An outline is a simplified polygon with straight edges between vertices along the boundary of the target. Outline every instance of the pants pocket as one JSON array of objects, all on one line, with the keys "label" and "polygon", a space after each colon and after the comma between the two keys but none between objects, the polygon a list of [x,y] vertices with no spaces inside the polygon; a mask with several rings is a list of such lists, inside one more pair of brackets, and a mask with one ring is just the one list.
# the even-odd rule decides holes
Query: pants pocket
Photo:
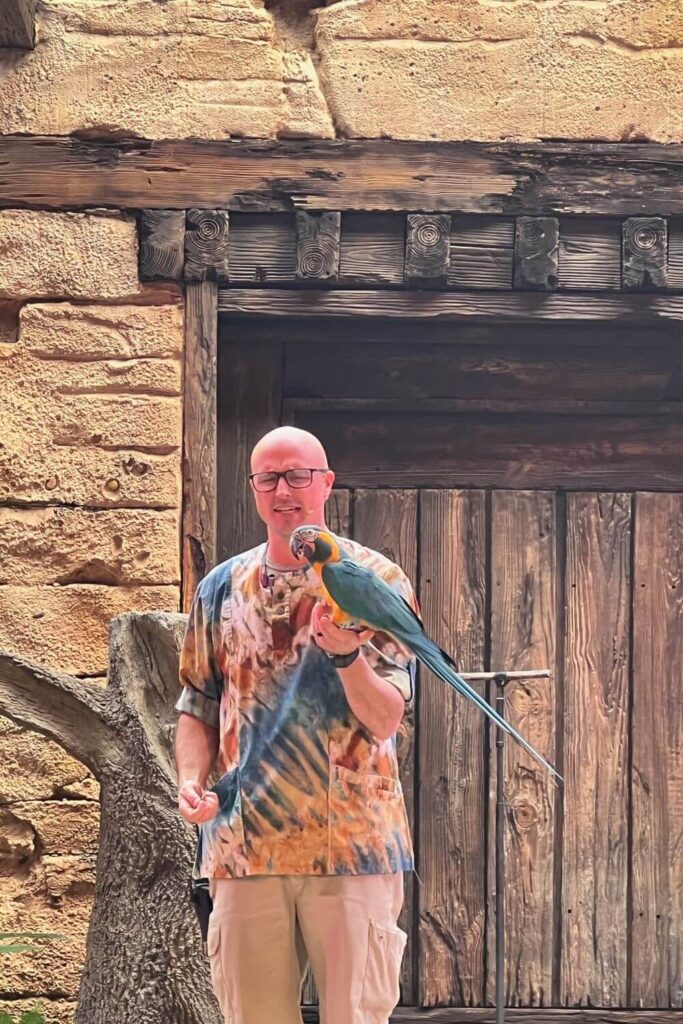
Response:
[{"label": "pants pocket", "polygon": [[221,934],[218,921],[210,918],[207,936],[207,950],[209,961],[212,986],[222,1012],[225,1024],[233,1024],[234,1019],[230,1005],[221,958]]},{"label": "pants pocket", "polygon": [[400,999],[400,974],[401,964],[407,941],[407,934],[401,928],[382,926],[370,920],[368,935],[368,952],[360,1005],[362,1010],[367,1013],[367,1024],[384,1024]]}]

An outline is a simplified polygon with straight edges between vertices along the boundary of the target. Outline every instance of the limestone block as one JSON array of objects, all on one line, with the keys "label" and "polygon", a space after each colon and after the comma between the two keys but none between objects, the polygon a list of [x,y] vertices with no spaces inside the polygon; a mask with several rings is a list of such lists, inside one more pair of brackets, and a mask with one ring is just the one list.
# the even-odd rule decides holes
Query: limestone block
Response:
[{"label": "limestone block", "polygon": [[57,213],[25,210],[2,210],[0,216],[0,298],[58,298],[107,299],[128,298],[139,292],[136,225],[132,216],[116,214]]},{"label": "limestone block", "polygon": [[146,306],[131,305],[111,307],[94,305],[76,306],[69,303],[33,303],[21,309],[21,342],[34,356],[46,359],[107,360],[115,361],[119,360],[181,358],[183,351],[183,311],[179,305]]},{"label": "limestone block", "polygon": [[97,511],[55,507],[42,508],[0,508],[0,584],[98,583],[111,585],[152,584],[177,584],[179,580],[179,528],[177,512],[124,509]]},{"label": "limestone block", "polygon": [[389,8],[380,0],[335,4],[317,11],[317,41],[321,78],[334,119],[342,132],[348,136],[430,139],[531,139],[547,137],[612,139],[639,137],[660,141],[680,140],[683,134],[683,8],[678,0],[629,0],[582,3],[564,0],[548,3],[464,0],[399,0]]},{"label": "limestone block", "polygon": [[31,858],[35,852],[36,834],[29,821],[13,814],[11,808],[0,808],[0,865],[4,869],[16,869],[22,862]]},{"label": "limestone block", "polygon": [[46,941],[39,949],[24,953],[3,957],[2,994],[8,998],[14,995],[24,997],[31,993],[38,995],[55,993],[70,999],[76,999],[83,964],[87,931],[92,904],[92,895],[75,893],[65,900],[48,900],[43,871],[39,866],[27,879],[9,875],[1,877],[3,899],[0,903],[0,931],[32,930],[67,935],[67,941]]},{"label": "limestone block", "polygon": [[24,729],[4,718],[0,718],[0,804],[49,798],[59,795],[98,799],[99,785],[89,775],[86,768],[70,756],[57,744],[40,735]]},{"label": "limestone block", "polygon": [[8,811],[15,820],[29,826],[35,834],[40,845],[41,855],[96,854],[99,831],[100,806],[90,800],[38,801],[13,803]]},{"label": "limestone block", "polygon": [[[290,117],[282,50],[278,47],[272,16],[261,0],[167,0],[163,4],[150,0],[116,0],[95,4],[88,0],[46,0],[38,6],[36,28],[38,45],[30,55],[9,52],[0,58],[0,133],[105,135],[115,133],[152,138],[226,138],[232,136],[273,137],[287,128]],[[312,111],[322,101],[315,75],[300,86],[313,97],[308,105]],[[331,132],[329,119],[320,126]],[[296,108],[306,107],[297,96]]]},{"label": "limestone block", "polygon": [[0,649],[5,649],[46,667],[70,673],[89,675],[104,675],[108,668],[108,629],[111,619],[127,611],[178,611],[179,591],[177,586],[141,586],[137,587],[86,585],[48,586],[24,586],[0,585]]},{"label": "limestone block", "polygon": [[50,999],[42,996],[29,999],[4,1000],[0,998],[0,1010],[6,1013],[11,1019],[20,1020],[22,1015],[30,1011],[38,1010],[43,1014],[46,1024],[74,1024],[75,1020],[76,1000],[71,1001],[62,999]]},{"label": "limestone block", "polygon": [[42,866],[44,873],[47,894],[51,900],[60,900],[65,896],[72,897],[76,894],[84,894],[93,895],[96,877],[95,854],[88,856],[66,855],[47,855],[42,858]]},{"label": "limestone block", "polygon": [[145,506],[177,508],[180,500],[181,402],[181,356],[183,345],[183,313],[178,306],[74,306],[70,303],[38,304],[22,308],[18,342],[0,347],[0,404],[4,411],[0,456],[0,500],[18,503],[34,502],[80,504],[91,506]]}]

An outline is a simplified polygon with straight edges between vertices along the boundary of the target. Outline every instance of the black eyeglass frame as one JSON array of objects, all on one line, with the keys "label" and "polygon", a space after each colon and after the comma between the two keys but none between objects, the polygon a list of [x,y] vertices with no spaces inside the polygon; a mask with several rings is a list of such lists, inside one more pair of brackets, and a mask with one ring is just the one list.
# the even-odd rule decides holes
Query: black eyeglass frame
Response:
[{"label": "black eyeglass frame", "polygon": [[[277,489],[280,478],[284,477],[288,485],[294,489],[304,489],[311,486],[314,473],[325,473],[329,472],[329,468],[294,467],[284,471],[270,471],[249,474],[249,479],[255,490],[261,493],[268,493]],[[310,472],[311,477],[307,484],[299,485],[293,484],[287,478],[287,474],[291,473],[302,472]],[[275,485],[264,490],[257,487],[254,481],[255,478],[261,476],[276,476]]]}]

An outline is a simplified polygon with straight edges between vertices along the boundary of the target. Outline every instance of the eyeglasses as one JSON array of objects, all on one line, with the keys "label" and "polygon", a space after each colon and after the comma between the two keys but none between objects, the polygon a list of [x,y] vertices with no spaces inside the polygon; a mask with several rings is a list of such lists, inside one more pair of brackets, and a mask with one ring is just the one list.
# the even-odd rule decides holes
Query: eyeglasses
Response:
[{"label": "eyeglasses", "polygon": [[284,477],[287,484],[294,489],[302,489],[311,486],[314,473],[327,473],[328,469],[299,468],[295,469],[289,469],[283,472],[267,472],[250,474],[249,478],[253,485],[255,490],[259,492],[268,492],[276,489],[280,478]]}]

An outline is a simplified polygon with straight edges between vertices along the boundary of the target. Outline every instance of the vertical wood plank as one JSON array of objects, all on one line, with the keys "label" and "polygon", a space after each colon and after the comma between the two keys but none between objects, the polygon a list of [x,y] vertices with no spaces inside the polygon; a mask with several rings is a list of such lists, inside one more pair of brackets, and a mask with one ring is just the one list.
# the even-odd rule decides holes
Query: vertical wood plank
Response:
[{"label": "vertical wood plank", "polygon": [[296,275],[298,279],[337,282],[339,274],[341,216],[340,212],[327,212],[319,214],[313,214],[305,211],[296,210],[297,243],[297,264]]},{"label": "vertical wood plank", "polygon": [[667,250],[667,221],[659,217],[632,217],[623,222],[623,240],[622,271],[623,287],[625,291],[650,291],[666,288],[668,255]]},{"label": "vertical wood plank", "polygon": [[218,362],[218,423],[219,437],[218,460],[218,551],[221,560],[262,542],[266,535],[265,527],[257,514],[248,478],[252,448],[261,436],[281,422],[282,342],[261,340],[251,337],[248,325],[231,323],[221,329]]},{"label": "vertical wood plank", "polygon": [[558,288],[558,275],[559,223],[557,218],[547,217],[518,217],[516,223],[513,286],[520,289],[540,291],[552,291]]},{"label": "vertical wood plank", "polygon": [[[480,1005],[483,997],[485,914],[485,800],[484,715],[427,671],[422,669],[418,705],[418,794],[416,807],[419,854],[418,871],[423,882],[419,890],[419,1006]],[[484,668],[486,620],[486,499],[483,491],[422,491],[420,509],[420,591],[426,630],[453,657],[462,671],[475,671]]]},{"label": "vertical wood plank", "polygon": [[631,499],[627,494],[574,494],[567,495],[566,627],[564,685],[564,789],[561,1002],[569,1006],[626,1006],[628,831],[628,716],[629,712]]},{"label": "vertical wood plank", "polygon": [[449,214],[408,214],[407,221],[405,268],[405,276],[406,284],[418,287],[442,287],[446,284],[450,255],[450,241],[451,219]]},{"label": "vertical wood plank", "polygon": [[139,269],[140,279],[144,281],[159,280],[180,280],[183,274],[185,231],[185,212],[181,210],[142,210],[140,220],[140,248]]},{"label": "vertical wood plank", "polygon": [[327,525],[332,532],[342,537],[350,537],[350,513],[351,491],[340,488],[334,488],[331,493],[326,506],[326,519]]},{"label": "vertical wood plank", "polygon": [[[554,813],[555,789],[548,773],[513,740],[506,740],[505,798],[507,810],[506,851],[506,1001],[511,1005],[548,1006],[552,997],[553,953],[553,915]],[[556,565],[554,496],[549,492],[496,491],[492,499],[491,669],[515,670],[549,668],[554,671],[556,652]],[[540,753],[554,763],[555,678],[509,684],[506,697],[506,717]],[[496,773],[493,743],[490,780],[489,907],[487,937],[489,952],[488,997],[494,1001],[495,896],[494,827]]]},{"label": "vertical wood plank", "polygon": [[215,281],[219,284],[228,284],[229,234],[229,215],[228,210],[188,209],[186,219],[185,246],[185,263],[184,276],[186,281]]},{"label": "vertical wood plank", "polygon": [[184,413],[182,479],[182,574],[181,597],[183,610],[189,610],[196,586],[216,562],[217,464],[216,415],[217,391],[217,287],[214,283],[187,284],[185,291],[185,344],[183,398]]},{"label": "vertical wood plank", "polygon": [[630,1006],[683,1008],[683,494],[637,494],[635,510],[635,563],[634,576],[632,774],[632,910]]},{"label": "vertical wood plank", "polygon": [[[417,588],[417,492],[410,490],[357,490],[354,496],[354,539],[381,552],[402,567]],[[415,707],[406,710],[397,744],[400,774],[411,832],[414,836],[415,770]],[[404,905],[399,923],[408,934],[408,941],[402,965],[401,996],[403,1005],[414,1005],[416,996],[413,965],[415,944],[413,904],[415,879],[413,873],[405,873],[404,878]]]}]

